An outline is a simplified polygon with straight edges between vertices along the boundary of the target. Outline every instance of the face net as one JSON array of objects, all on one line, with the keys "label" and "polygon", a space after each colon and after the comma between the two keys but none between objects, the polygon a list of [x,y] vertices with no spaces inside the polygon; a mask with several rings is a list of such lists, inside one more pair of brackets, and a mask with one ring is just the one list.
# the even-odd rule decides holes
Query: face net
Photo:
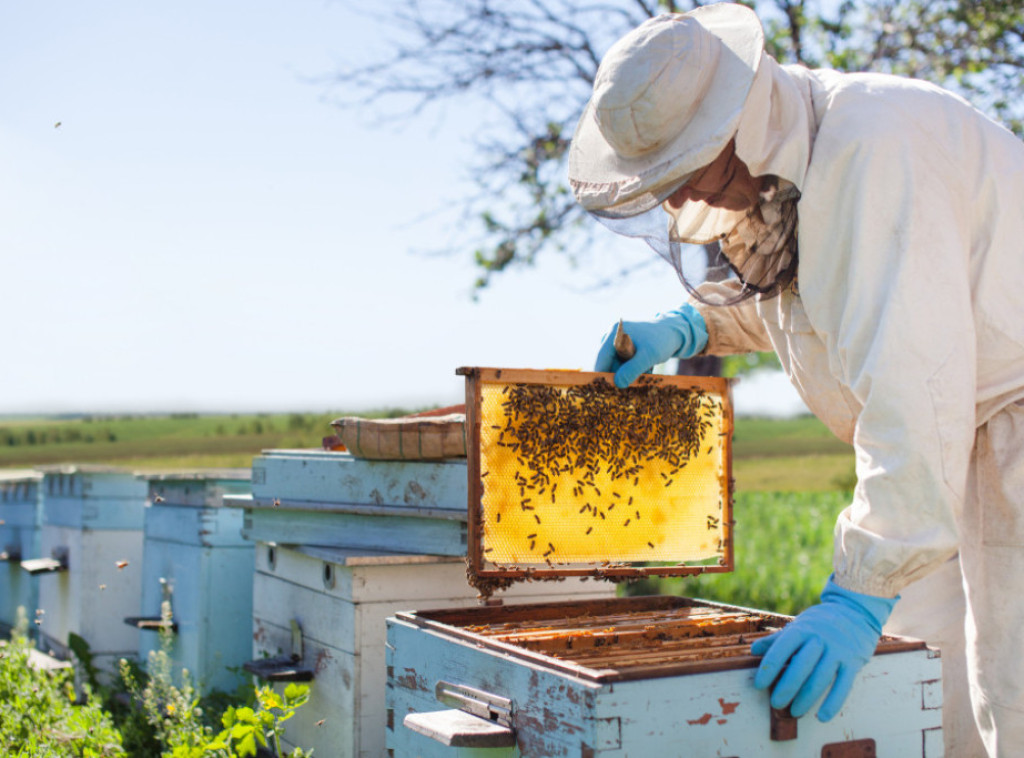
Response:
[{"label": "face net", "polygon": [[[761,195],[761,202],[746,212],[728,211],[697,201],[686,202],[681,208],[671,210],[662,203],[630,217],[590,212],[602,224],[621,236],[642,240],[671,265],[690,296],[697,301],[709,305],[732,305],[755,296],[762,298],[773,297],[795,280],[797,268],[797,205],[799,191],[792,185],[769,176]],[[693,266],[683,266],[687,249],[696,243],[705,248],[707,262],[700,275],[695,275]],[[702,281],[721,281],[734,277],[741,286],[734,288],[699,288]]]}]

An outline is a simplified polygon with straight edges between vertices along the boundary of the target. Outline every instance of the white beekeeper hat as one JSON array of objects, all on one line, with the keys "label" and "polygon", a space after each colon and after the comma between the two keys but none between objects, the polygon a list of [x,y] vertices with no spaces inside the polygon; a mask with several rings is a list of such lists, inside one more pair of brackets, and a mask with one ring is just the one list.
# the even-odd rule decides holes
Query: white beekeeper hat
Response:
[{"label": "white beekeeper hat", "polygon": [[634,216],[655,207],[699,169],[713,161],[736,133],[742,110],[762,56],[765,36],[755,12],[742,5],[725,2],[701,7],[687,14],[666,14],[648,20],[613,45],[600,64],[591,97],[578,124],[569,152],[569,181],[580,205],[598,215],[616,218]]}]

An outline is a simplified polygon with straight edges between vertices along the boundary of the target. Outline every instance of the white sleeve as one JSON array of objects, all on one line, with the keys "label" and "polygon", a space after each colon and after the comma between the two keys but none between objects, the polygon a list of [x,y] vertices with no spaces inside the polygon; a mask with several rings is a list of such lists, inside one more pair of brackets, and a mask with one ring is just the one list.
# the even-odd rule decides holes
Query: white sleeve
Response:
[{"label": "white sleeve", "polygon": [[[708,335],[708,344],[703,353],[714,355],[726,355],[773,350],[765,325],[756,312],[756,298],[750,298],[733,305],[707,305],[696,301],[692,303],[705,319]],[[732,279],[719,282],[705,282],[696,289],[704,298],[726,300],[738,294],[740,289],[739,280]]]},{"label": "white sleeve", "polygon": [[975,429],[976,350],[971,292],[970,200],[965,197],[958,167],[924,131],[911,128],[923,118],[906,113],[913,103],[867,102],[861,97],[857,107],[822,123],[800,205],[800,290],[812,326],[826,342],[831,371],[863,405],[854,433],[857,483],[852,504],[840,514],[835,530],[834,566],[837,583],[848,589],[878,596],[894,597],[904,585],[931,572],[958,550],[957,516],[962,506]]}]

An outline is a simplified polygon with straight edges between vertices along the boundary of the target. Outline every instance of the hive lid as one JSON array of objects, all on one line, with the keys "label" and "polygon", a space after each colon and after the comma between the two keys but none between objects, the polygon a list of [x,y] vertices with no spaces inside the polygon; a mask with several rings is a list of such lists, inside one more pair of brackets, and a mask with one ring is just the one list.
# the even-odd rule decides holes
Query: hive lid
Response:
[{"label": "hive lid", "polygon": [[485,595],[516,580],[587,576],[619,580],[733,570],[731,452],[733,420],[729,380],[720,378],[646,375],[624,391],[614,387],[611,374],[570,371],[466,367],[456,371],[466,377],[468,501],[468,577]]}]

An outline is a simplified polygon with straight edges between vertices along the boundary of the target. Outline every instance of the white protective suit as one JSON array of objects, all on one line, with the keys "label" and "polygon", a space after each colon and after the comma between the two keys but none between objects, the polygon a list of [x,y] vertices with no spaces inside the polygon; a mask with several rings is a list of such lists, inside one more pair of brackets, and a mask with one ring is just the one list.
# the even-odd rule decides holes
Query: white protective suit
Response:
[{"label": "white protective suit", "polygon": [[[858,482],[852,504],[842,512],[835,529],[834,580],[849,590],[886,597],[904,594],[886,631],[923,632],[944,646],[946,756],[964,758],[985,754],[967,711],[965,680],[988,756],[1024,755],[1024,511],[1024,181],[1024,144],[958,97],[930,84],[894,77],[782,67],[764,55],[736,136],[736,152],[755,176],[774,173],[799,187],[799,266],[796,286],[773,298],[717,307],[697,304],[709,327],[708,353],[721,354],[772,349],[808,406],[838,437],[855,445]],[[703,284],[704,293],[733,284]]]}]

